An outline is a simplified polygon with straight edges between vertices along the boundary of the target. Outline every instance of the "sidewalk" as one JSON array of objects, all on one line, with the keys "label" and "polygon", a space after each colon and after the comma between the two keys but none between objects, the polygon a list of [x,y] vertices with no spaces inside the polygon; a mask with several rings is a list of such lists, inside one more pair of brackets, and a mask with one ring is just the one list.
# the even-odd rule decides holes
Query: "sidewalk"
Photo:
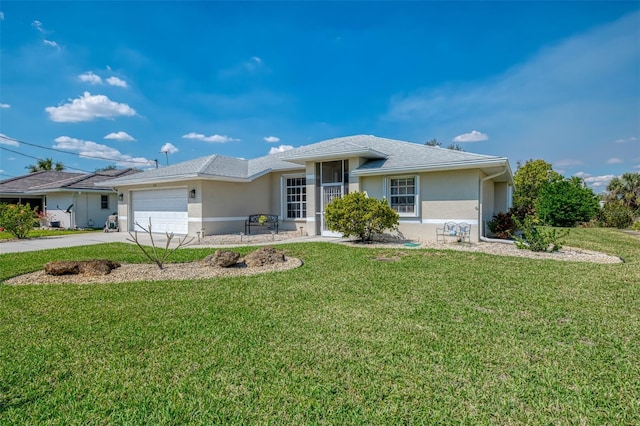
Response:
[{"label": "sidewalk", "polygon": [[[113,242],[134,243],[126,239],[132,239],[128,232],[90,232],[92,233],[73,234],[20,240],[0,241],[0,254],[23,252],[108,243]],[[328,241],[324,238],[319,236],[301,236],[296,232],[288,233],[284,232],[279,234],[257,234],[245,235],[235,234],[207,236],[199,240],[196,237],[188,247],[192,248],[207,247],[215,247],[219,248],[252,245],[268,245],[304,241]],[[161,247],[165,246],[167,239],[166,234],[153,234],[155,246]],[[151,240],[148,234],[139,232],[137,235],[141,245],[151,246]],[[170,245],[174,248],[179,240],[185,236],[175,236]]]}]

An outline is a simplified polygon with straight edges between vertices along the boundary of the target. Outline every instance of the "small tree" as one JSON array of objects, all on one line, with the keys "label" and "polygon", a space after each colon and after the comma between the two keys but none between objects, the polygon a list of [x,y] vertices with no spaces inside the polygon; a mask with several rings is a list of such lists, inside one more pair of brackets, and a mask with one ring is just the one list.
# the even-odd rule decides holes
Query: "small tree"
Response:
[{"label": "small tree", "polygon": [[623,229],[632,225],[634,217],[634,213],[632,209],[624,204],[622,200],[608,200],[600,211],[598,217],[601,226]]},{"label": "small tree", "polygon": [[336,198],[326,207],[325,214],[325,218],[328,229],[341,233],[345,237],[354,236],[358,237],[360,241],[371,241],[374,236],[382,233],[386,230],[396,230],[399,223],[399,216],[397,212],[390,207],[386,201],[367,197],[363,192],[352,192],[340,198]]},{"label": "small tree", "polygon": [[627,207],[637,215],[640,211],[640,173],[625,173],[620,177],[616,177],[611,180],[607,187],[608,192],[605,199],[607,203],[618,201],[623,205]]},{"label": "small tree", "polygon": [[452,143],[447,146],[447,149],[457,151],[464,151],[464,150],[460,144],[456,143]]},{"label": "small tree", "polygon": [[156,264],[161,271],[164,267],[164,264],[169,257],[177,250],[190,244],[194,241],[194,237],[189,238],[186,236],[178,241],[176,247],[170,248],[170,243],[174,237],[174,233],[166,232],[167,241],[163,250],[157,248],[153,237],[151,220],[149,217],[149,224],[147,228],[144,227],[137,222],[134,224],[150,236],[151,248],[146,250],[139,241],[137,231],[129,232],[131,238],[127,238],[127,240],[136,244],[147,258]]},{"label": "small tree", "polygon": [[20,204],[0,204],[0,226],[16,238],[21,239],[25,239],[33,228],[38,222],[37,207],[32,209],[29,203],[24,205]]},{"label": "small tree", "polygon": [[582,179],[573,176],[570,180],[553,181],[546,184],[540,190],[536,206],[536,211],[539,218],[545,223],[552,226],[569,227],[573,227],[579,222],[588,222],[597,215],[599,206],[597,197],[593,191],[584,185]]},{"label": "small tree", "polygon": [[547,183],[557,181],[563,179],[562,175],[554,171],[551,164],[547,163],[541,159],[536,160],[529,160],[522,166],[518,161],[518,167],[514,175],[514,182],[515,190],[513,194],[513,213],[518,220],[523,221],[526,215],[535,214],[535,209],[540,191]]}]

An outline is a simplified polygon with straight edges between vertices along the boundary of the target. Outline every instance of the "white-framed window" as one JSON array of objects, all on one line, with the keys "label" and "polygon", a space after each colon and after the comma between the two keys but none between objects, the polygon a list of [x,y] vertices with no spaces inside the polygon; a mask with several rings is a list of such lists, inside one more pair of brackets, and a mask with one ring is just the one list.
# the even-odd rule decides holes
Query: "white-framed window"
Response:
[{"label": "white-framed window", "polygon": [[108,195],[101,195],[101,209],[109,209],[109,199]]},{"label": "white-framed window", "polygon": [[286,198],[285,209],[286,211],[285,218],[290,219],[305,218],[307,214],[307,209],[306,178],[303,176],[292,177],[285,177],[285,188]]},{"label": "white-framed window", "polygon": [[418,176],[404,176],[402,177],[393,177],[389,178],[389,202],[391,207],[398,212],[400,216],[406,216],[410,217],[417,216],[418,212]]}]

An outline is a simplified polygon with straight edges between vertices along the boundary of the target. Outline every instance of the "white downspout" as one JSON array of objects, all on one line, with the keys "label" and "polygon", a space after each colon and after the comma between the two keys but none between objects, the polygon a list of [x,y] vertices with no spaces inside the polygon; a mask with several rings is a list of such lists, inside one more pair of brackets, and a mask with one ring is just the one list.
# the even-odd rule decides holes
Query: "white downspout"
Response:
[{"label": "white downspout", "polygon": [[[483,185],[485,181],[492,179],[501,175],[507,172],[508,168],[504,167],[502,171],[486,177],[481,179],[479,185],[479,198],[478,209],[479,213],[478,228],[478,235],[480,241],[489,241],[493,242],[497,240],[494,239],[489,239],[483,236],[483,232],[484,228],[483,217]],[[503,241],[502,239],[497,241]]]}]

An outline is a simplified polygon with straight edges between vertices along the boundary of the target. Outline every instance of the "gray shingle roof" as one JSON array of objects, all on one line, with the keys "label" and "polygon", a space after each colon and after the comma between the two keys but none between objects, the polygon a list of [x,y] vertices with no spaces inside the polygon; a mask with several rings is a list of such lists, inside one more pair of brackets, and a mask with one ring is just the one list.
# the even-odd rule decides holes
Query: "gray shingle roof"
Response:
[{"label": "gray shingle roof", "polygon": [[132,175],[139,172],[133,169],[120,169],[118,170],[109,170],[93,173],[75,173],[59,171],[40,171],[0,181],[0,193],[8,194],[11,193],[19,194],[26,193],[40,193],[64,190],[82,190],[105,191],[111,191],[111,187],[100,184],[116,177]]},{"label": "gray shingle roof", "polygon": [[170,166],[112,180],[107,183],[113,186],[174,180],[182,180],[198,178],[203,179],[249,181],[271,171],[304,170],[304,161],[350,157],[363,157],[369,160],[353,172],[362,175],[435,168],[459,168],[503,164],[508,164],[507,158],[476,154],[367,135],[356,135],[327,140],[286,151],[249,160],[213,155],[199,158]]}]

